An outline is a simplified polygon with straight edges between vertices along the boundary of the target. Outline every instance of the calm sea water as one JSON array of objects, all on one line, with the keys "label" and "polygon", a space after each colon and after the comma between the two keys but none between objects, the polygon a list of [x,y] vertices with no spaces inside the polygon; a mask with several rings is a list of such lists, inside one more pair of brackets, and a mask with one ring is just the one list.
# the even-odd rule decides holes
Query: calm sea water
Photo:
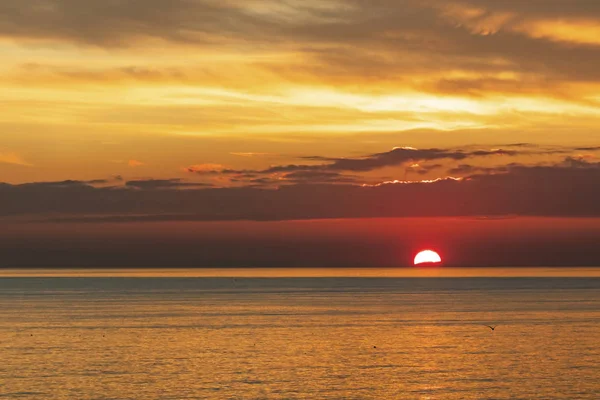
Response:
[{"label": "calm sea water", "polygon": [[[0,278],[0,398],[17,399],[594,399],[600,398],[600,278],[389,278],[281,277],[277,278],[121,277],[64,278],[51,277]],[[483,325],[498,325],[495,332]]]}]

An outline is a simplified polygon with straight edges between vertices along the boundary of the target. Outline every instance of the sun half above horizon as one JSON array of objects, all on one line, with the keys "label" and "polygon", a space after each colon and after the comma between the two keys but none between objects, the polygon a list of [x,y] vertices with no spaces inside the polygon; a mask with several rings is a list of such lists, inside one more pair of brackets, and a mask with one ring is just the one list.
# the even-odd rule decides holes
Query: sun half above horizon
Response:
[{"label": "sun half above horizon", "polygon": [[423,250],[416,255],[414,261],[414,265],[427,264],[438,264],[442,262],[440,255],[436,252],[432,250]]}]

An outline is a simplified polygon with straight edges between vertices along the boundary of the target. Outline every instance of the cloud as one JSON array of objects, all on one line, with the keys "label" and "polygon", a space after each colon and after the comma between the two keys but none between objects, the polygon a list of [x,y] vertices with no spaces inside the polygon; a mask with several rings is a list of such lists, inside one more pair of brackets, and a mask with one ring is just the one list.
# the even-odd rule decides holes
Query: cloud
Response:
[{"label": "cloud", "polygon": [[[225,169],[221,165],[205,164],[187,167],[185,171],[203,175],[210,174],[235,175],[238,182],[248,175],[254,179],[259,175],[263,178],[277,176],[278,180],[283,183],[287,180],[297,182],[295,173],[303,173],[303,177],[310,177],[319,178],[336,176],[336,178],[346,182],[358,181],[355,177],[341,176],[343,172],[358,173],[365,173],[389,167],[401,166],[409,163],[421,166],[417,168],[407,167],[406,171],[424,175],[434,170],[442,168],[442,164],[438,163],[423,166],[414,163],[423,163],[428,161],[443,160],[459,161],[471,158],[501,156],[511,156],[535,154],[535,150],[527,149],[495,149],[485,150],[475,149],[471,150],[451,149],[419,149],[408,147],[398,147],[386,152],[372,154],[357,158],[334,158],[318,156],[306,156],[300,158],[307,160],[325,162],[320,164],[299,164],[275,165],[263,170],[247,170]],[[544,149],[545,154],[564,150],[550,150]],[[278,181],[272,179],[268,181],[273,183]]]},{"label": "cloud", "polygon": [[245,187],[261,187],[259,186],[270,187],[277,186],[283,184],[296,184],[347,183],[361,183],[361,180],[356,176],[342,174],[335,172],[307,171],[296,171],[282,174],[272,174],[261,177],[260,174],[246,173],[240,173],[235,175],[230,178],[230,182],[249,184]]},{"label": "cloud", "polygon": [[84,184],[93,185],[101,185],[105,184],[110,183],[110,180],[104,179],[96,179],[94,180],[84,181]]},{"label": "cloud", "polygon": [[417,163],[410,165],[406,168],[406,173],[415,173],[421,175],[425,175],[431,172],[432,171],[437,170],[443,168],[443,165],[441,164],[422,165]]},{"label": "cloud", "polygon": [[142,162],[137,160],[129,160],[128,163],[129,167],[135,168],[138,167],[143,166],[146,164]]},{"label": "cloud", "polygon": [[580,151],[600,151],[600,146],[589,146],[587,147],[578,147],[573,150]]},{"label": "cloud", "polygon": [[[476,146],[466,146],[462,148],[441,148],[418,149],[411,147],[396,147],[389,151],[351,158],[338,158],[322,156],[303,156],[299,159],[315,162],[310,164],[301,163],[297,164],[273,165],[265,169],[254,170],[226,168],[218,164],[204,164],[187,167],[185,171],[203,176],[209,176],[236,184],[272,186],[301,183],[365,183],[372,184],[376,178],[373,173],[386,168],[400,167],[405,181],[411,173],[422,176],[429,175],[430,180],[438,170],[437,177],[443,177],[441,172],[445,167],[451,176],[465,176],[470,174],[504,172],[508,169],[522,164],[503,160],[505,164],[493,167],[464,162],[470,160],[476,162],[481,159],[532,157],[528,165],[538,165],[540,157],[563,156],[583,149],[557,146],[542,146],[526,143],[513,143],[495,148],[482,149]],[[397,178],[379,179],[386,181],[393,181]]]},{"label": "cloud", "polygon": [[512,167],[523,166],[520,164],[513,163],[515,164],[511,164],[493,167],[487,167],[475,165],[467,164],[461,164],[448,170],[448,174],[456,176],[467,176],[477,174],[482,174],[503,173],[508,171]]},{"label": "cloud", "polygon": [[[121,47],[174,45],[232,49],[242,45],[245,52],[259,52],[263,49],[292,51],[297,62],[288,64],[272,63],[267,66],[289,78],[323,80],[391,83],[418,72],[427,76],[440,72],[461,71],[486,75],[507,71],[527,75],[551,77],[553,81],[597,80],[600,76],[597,25],[600,15],[598,4],[589,0],[544,2],[543,8],[536,2],[476,0],[382,0],[367,2],[361,0],[288,2],[269,0],[243,2],[207,0],[131,0],[106,4],[96,1],[83,3],[70,0],[4,0],[0,6],[0,36],[16,41],[44,41],[65,42],[85,46]],[[509,92],[522,90],[505,79],[495,80],[492,75],[481,79],[458,81],[459,88],[466,87],[510,85]],[[155,78],[155,70],[124,69],[119,74]]]},{"label": "cloud", "polygon": [[218,173],[226,170],[225,166],[220,164],[210,163],[205,163],[203,164],[197,164],[189,166],[184,168],[185,171],[194,173],[203,174],[207,174]]},{"label": "cloud", "polygon": [[[207,81],[211,71],[204,71],[196,69],[190,69],[166,67],[160,68],[145,66],[128,65],[117,67],[102,68],[97,66],[78,66],[55,64],[31,63],[22,63],[13,68],[5,77],[19,84],[28,83],[59,85],[63,87],[69,83],[80,85],[92,84],[111,85],[120,85],[137,82],[154,83],[163,83],[189,81],[200,82]],[[112,141],[103,141],[102,145],[114,145],[119,143]]]},{"label": "cloud", "polygon": [[448,170],[448,174],[453,175],[469,176],[483,174],[499,174],[524,170],[539,168],[568,167],[566,168],[583,168],[596,169],[600,167],[600,164],[593,161],[597,158],[591,155],[579,155],[577,156],[567,156],[561,162],[553,164],[546,162],[539,162],[530,164],[516,163],[508,163],[503,165],[493,166],[486,166],[467,164],[461,164]]},{"label": "cloud", "polygon": [[92,180],[88,181],[74,180],[65,180],[63,181],[55,181],[41,182],[25,183],[17,186],[17,187],[30,188],[62,188],[85,187],[90,187],[95,184],[100,183],[106,183],[106,180]]},{"label": "cloud", "polygon": [[297,171],[285,174],[280,178],[288,182],[297,183],[353,183],[357,182],[357,177],[345,175],[335,172],[307,171]]},{"label": "cloud", "polygon": [[21,156],[16,153],[12,152],[0,152],[0,164],[2,163],[16,165],[21,166],[25,166],[29,167],[33,166],[33,164],[26,162]]},{"label": "cloud", "polygon": [[[600,163],[568,158],[555,165],[523,166],[515,164],[493,173],[469,170],[476,173],[459,180],[445,179],[427,182],[404,182],[367,186],[343,183],[348,178],[336,172],[290,171],[287,178],[296,183],[273,189],[256,187],[220,188],[198,188],[190,187],[177,180],[153,181],[133,181],[124,187],[94,187],[85,182],[71,181],[0,186],[0,215],[5,217],[18,216],[41,219],[91,221],[109,218],[112,222],[121,218],[128,221],[147,218],[154,220],[275,220],[334,218],[517,215],[534,216],[600,216],[600,187],[594,183],[600,181]],[[268,178],[254,178],[254,184],[263,185],[269,183]],[[315,179],[325,183],[307,183]]]},{"label": "cloud", "polygon": [[153,179],[149,180],[138,180],[126,181],[125,186],[139,189],[148,190],[184,188],[191,188],[208,187],[212,185],[206,183],[202,183],[184,182],[180,179],[170,179],[162,180]]},{"label": "cloud", "polygon": [[243,157],[257,157],[270,155],[270,153],[266,153],[248,152],[232,152],[229,154]]},{"label": "cloud", "polygon": [[360,158],[347,158],[329,159],[333,161],[329,164],[315,165],[296,165],[274,166],[262,172],[267,173],[298,170],[317,170],[340,171],[365,172],[371,171],[387,167],[397,166],[409,162],[439,160],[462,160],[474,157],[503,156],[501,155],[513,156],[520,153],[516,150],[505,150],[499,149],[466,151],[450,149],[438,149],[434,148],[422,150],[408,147],[399,147],[387,152],[373,154]]}]

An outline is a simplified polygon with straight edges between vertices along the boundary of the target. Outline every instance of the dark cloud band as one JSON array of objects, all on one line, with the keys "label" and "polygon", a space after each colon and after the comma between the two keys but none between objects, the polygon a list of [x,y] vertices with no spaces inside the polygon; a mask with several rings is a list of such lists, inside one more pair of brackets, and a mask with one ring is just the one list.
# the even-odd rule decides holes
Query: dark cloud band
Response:
[{"label": "dark cloud band", "polygon": [[[251,187],[231,188],[189,188],[182,190],[178,181],[152,181],[130,184],[126,187],[97,188],[85,183],[51,184],[0,185],[0,216],[5,217],[27,217],[35,219],[49,218],[63,220],[97,221],[106,218],[131,220],[149,218],[154,220],[280,220],[334,218],[505,215],[550,216],[600,216],[600,164],[578,159],[569,159],[557,166],[523,166],[515,164],[506,167],[502,173],[477,173],[461,180],[445,179],[432,182],[394,183],[372,186],[341,184],[337,174],[315,176],[313,172],[290,172],[292,179],[300,182],[312,178],[335,182],[319,184],[294,184],[272,189]],[[160,190],[135,190],[141,187]]]}]

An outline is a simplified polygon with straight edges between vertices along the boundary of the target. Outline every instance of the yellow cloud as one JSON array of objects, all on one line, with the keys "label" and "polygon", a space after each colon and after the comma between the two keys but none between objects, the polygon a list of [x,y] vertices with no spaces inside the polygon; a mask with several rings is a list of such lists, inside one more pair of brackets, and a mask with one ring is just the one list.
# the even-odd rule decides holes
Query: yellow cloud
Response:
[{"label": "yellow cloud", "polygon": [[[67,6],[49,10],[44,17],[20,0],[3,0],[11,4],[7,15],[0,15],[0,129],[16,133],[2,138],[4,147],[18,153],[0,153],[0,163],[30,165],[17,154],[35,154],[36,163],[53,166],[44,170],[11,168],[12,180],[67,176],[73,171],[82,171],[92,157],[105,175],[122,173],[122,167],[142,167],[148,176],[160,175],[205,159],[216,162],[193,167],[207,173],[233,165],[241,170],[266,163],[272,157],[287,157],[300,152],[318,154],[337,145],[341,157],[380,142],[396,145],[429,143],[436,147],[465,140],[476,142],[504,140],[506,130],[518,141],[530,141],[531,135],[551,141],[597,142],[600,119],[600,73],[597,68],[600,28],[592,16],[596,6],[564,1],[554,7],[536,7],[527,1],[464,0],[380,1],[307,0],[302,2],[271,0],[234,0],[212,1],[160,0],[131,9],[131,2],[120,2],[111,8],[63,0],[52,1]],[[143,162],[122,155],[135,144],[144,146]],[[64,143],[59,157],[46,151],[55,143]],[[33,45],[31,40],[42,40],[53,45]]]},{"label": "yellow cloud", "polygon": [[598,21],[574,20],[543,20],[531,22],[518,26],[515,29],[526,33],[535,38],[544,38],[556,41],[593,45],[600,45],[600,26]]},{"label": "yellow cloud", "polygon": [[459,27],[463,26],[469,29],[471,33],[479,35],[489,35],[497,33],[513,20],[517,15],[512,12],[497,12],[489,13],[485,8],[470,7],[458,4],[450,4],[443,7],[442,15],[453,21]]}]

